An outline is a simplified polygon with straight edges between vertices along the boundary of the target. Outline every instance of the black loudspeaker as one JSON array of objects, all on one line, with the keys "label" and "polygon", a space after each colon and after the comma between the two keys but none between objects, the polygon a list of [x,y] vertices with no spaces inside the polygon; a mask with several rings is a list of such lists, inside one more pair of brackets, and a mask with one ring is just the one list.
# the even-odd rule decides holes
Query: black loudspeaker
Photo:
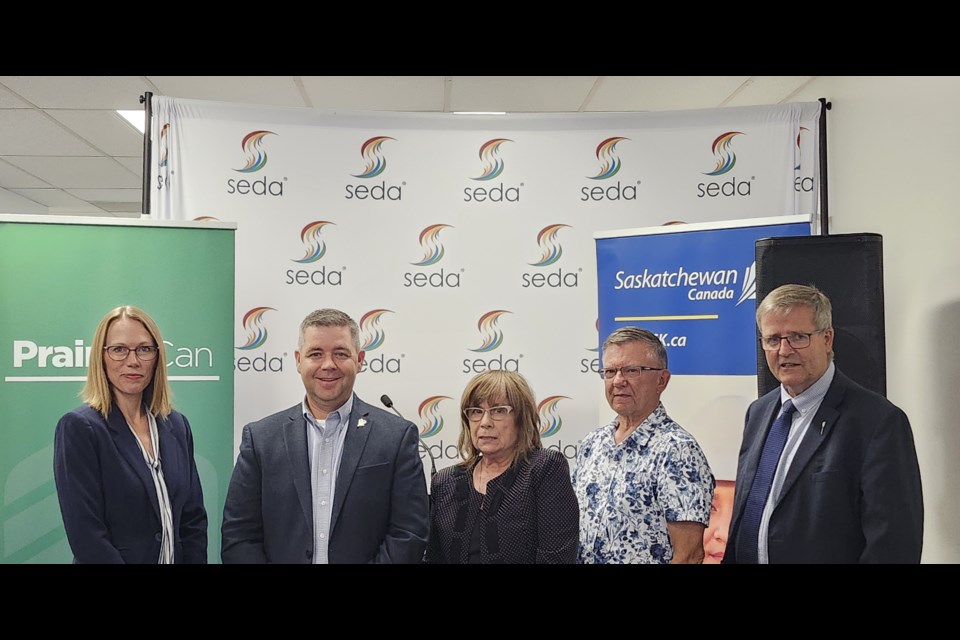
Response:
[{"label": "black loudspeaker", "polygon": [[[859,384],[886,397],[886,372],[882,248],[882,235],[863,233],[825,236],[770,238],[757,240],[755,245],[757,306],[770,291],[784,284],[812,284],[825,293],[831,301],[835,334],[833,347],[836,366]],[[758,331],[757,353],[758,371],[758,390],[760,397],[780,384],[770,372],[760,343]]]}]

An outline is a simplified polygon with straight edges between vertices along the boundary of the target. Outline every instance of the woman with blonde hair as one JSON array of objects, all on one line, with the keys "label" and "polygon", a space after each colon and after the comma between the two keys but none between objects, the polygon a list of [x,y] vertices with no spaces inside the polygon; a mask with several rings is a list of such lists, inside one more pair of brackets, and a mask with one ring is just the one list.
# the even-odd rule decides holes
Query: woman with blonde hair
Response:
[{"label": "woman with blonde hair", "polygon": [[458,443],[463,462],[439,471],[431,484],[431,523],[426,562],[440,564],[478,564],[501,563],[547,564],[575,563],[578,542],[579,508],[571,483],[568,464],[560,452],[542,448],[537,410],[533,394],[525,379],[517,372],[489,371],[475,376],[467,385],[461,400],[461,431]]},{"label": "woman with blonde hair", "polygon": [[91,348],[86,384],[81,394],[85,403],[62,417],[56,426],[54,446],[54,478],[67,537],[76,563],[205,563],[207,558],[207,518],[194,456],[192,432],[186,418],[172,408],[165,363],[165,350],[158,326],[148,314],[133,306],[119,306],[108,313],[97,326]]}]

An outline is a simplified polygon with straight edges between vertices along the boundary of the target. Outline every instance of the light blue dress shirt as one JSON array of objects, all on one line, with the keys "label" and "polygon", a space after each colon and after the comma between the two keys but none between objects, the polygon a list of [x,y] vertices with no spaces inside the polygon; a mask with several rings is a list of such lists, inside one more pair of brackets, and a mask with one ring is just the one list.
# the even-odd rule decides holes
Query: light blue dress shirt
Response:
[{"label": "light blue dress shirt", "polygon": [[305,398],[301,404],[306,425],[311,477],[311,487],[313,514],[314,543],[313,564],[327,564],[333,502],[336,489],[336,482],[354,399],[352,393],[347,401],[340,407],[327,415],[326,419],[318,420],[314,417]]}]

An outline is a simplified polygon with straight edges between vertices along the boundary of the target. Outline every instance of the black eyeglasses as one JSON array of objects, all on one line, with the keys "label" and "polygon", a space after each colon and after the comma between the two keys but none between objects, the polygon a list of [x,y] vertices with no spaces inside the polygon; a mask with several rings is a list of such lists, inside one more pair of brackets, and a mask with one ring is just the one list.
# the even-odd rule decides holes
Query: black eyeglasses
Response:
[{"label": "black eyeglasses", "polygon": [[131,351],[135,353],[137,358],[142,361],[152,361],[157,357],[158,351],[158,347],[151,345],[143,345],[133,348],[128,347],[124,345],[110,345],[103,348],[107,355],[113,360],[118,361],[122,361],[126,359]]}]

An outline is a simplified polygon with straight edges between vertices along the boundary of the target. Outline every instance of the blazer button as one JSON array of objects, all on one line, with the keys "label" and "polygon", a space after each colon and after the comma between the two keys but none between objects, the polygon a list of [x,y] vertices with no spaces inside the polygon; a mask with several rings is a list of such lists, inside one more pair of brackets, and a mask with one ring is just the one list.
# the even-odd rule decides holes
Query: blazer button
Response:
[{"label": "blazer button", "polygon": [[162,532],[159,532],[155,534],[155,540],[158,542],[162,542]]},{"label": "blazer button", "polygon": [[306,549],[306,556],[308,559],[312,559],[313,554],[312,549],[308,549],[307,551]]}]

